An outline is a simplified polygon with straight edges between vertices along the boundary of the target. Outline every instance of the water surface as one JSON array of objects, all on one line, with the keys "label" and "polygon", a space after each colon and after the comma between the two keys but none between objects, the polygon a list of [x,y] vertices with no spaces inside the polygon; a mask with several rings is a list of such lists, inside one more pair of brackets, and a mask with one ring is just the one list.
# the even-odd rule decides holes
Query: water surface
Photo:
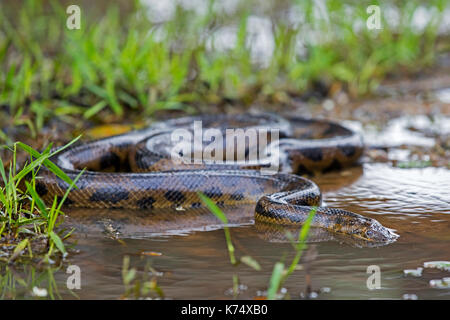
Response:
[{"label": "water surface", "polygon": [[[402,270],[420,267],[425,261],[450,260],[450,172],[442,168],[407,169],[395,168],[385,164],[367,164],[363,166],[314,178],[322,189],[326,205],[348,210],[377,219],[384,225],[394,229],[400,236],[399,240],[387,246],[372,248],[360,248],[335,241],[313,242],[317,256],[309,265],[313,291],[319,292],[318,299],[402,299],[404,294],[414,294],[420,299],[450,299],[450,289],[430,288],[429,281],[449,276],[448,272],[426,269],[421,278],[405,277]],[[224,211],[238,224],[230,230],[239,256],[250,255],[262,265],[262,271],[256,271],[244,265],[234,267],[230,265],[223,230],[215,224],[212,214],[210,228],[198,227],[195,232],[176,231],[176,219],[169,218],[161,224],[168,235],[154,235],[146,233],[146,229],[153,228],[154,224],[145,218],[146,213],[101,213],[94,216],[87,212],[74,211],[68,221],[78,228],[76,235],[80,252],[71,258],[70,263],[79,265],[82,271],[82,289],[75,292],[82,298],[114,299],[120,297],[124,290],[121,277],[123,257],[128,254],[131,258],[131,265],[143,271],[146,262],[159,272],[155,277],[167,298],[180,299],[214,299],[233,298],[229,294],[233,275],[237,273],[244,288],[238,298],[251,299],[261,294],[267,287],[274,263],[283,258],[288,264],[293,255],[292,246],[288,243],[266,241],[252,224],[252,206]],[[305,270],[299,270],[291,276],[285,286],[291,298],[300,298],[306,289]],[[378,265],[381,271],[381,288],[377,290],[368,290],[366,283],[368,277],[367,268],[371,265]],[[120,232],[122,244],[101,231],[109,225]],[[141,256],[142,251],[161,254],[156,256]],[[195,225],[195,219],[190,219],[191,227]]]}]

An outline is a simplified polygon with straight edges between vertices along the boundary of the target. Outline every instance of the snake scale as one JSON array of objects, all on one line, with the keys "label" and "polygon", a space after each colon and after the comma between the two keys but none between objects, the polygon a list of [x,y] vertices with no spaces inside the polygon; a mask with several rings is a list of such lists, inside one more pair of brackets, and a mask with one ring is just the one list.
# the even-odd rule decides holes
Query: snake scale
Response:
[{"label": "snake scale", "polygon": [[[167,208],[186,209],[203,207],[197,192],[202,192],[220,206],[247,204],[255,204],[255,220],[282,225],[302,225],[313,207],[317,207],[312,226],[326,229],[333,232],[373,242],[393,242],[398,236],[375,220],[348,211],[322,206],[321,192],[315,183],[299,175],[330,171],[354,164],[360,157],[363,151],[363,143],[360,135],[334,122],[296,117],[284,118],[274,114],[259,113],[255,114],[221,115],[207,115],[178,118],[156,123],[145,129],[69,147],[51,158],[71,179],[75,179],[82,169],[86,169],[77,182],[77,189],[71,190],[64,205],[92,208],[121,208],[151,210],[155,208]],[[247,159],[249,152],[254,146],[246,142],[244,158],[239,158],[232,149],[223,153],[233,157],[232,161],[215,162],[207,161],[191,164],[175,164],[171,156],[174,145],[171,136],[175,129],[183,128],[190,132],[194,131],[194,121],[202,121],[202,129],[213,128],[223,133],[230,128],[277,129],[279,140],[268,133],[268,150],[277,150],[271,154],[279,161],[278,171],[268,174],[258,170],[268,166],[271,158]],[[69,185],[42,167],[36,185],[37,193],[45,200],[63,196]]]}]

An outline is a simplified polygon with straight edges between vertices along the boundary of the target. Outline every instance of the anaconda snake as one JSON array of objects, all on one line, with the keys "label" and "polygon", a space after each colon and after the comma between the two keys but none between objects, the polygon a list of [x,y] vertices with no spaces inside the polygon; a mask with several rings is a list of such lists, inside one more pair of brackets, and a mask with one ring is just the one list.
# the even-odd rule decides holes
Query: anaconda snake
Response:
[{"label": "anaconda snake", "polygon": [[[77,188],[71,191],[65,203],[71,206],[97,208],[124,208],[148,210],[155,208],[197,208],[203,205],[198,196],[198,192],[202,192],[220,206],[256,203],[255,220],[284,225],[299,225],[303,223],[314,205],[317,209],[312,226],[374,242],[391,242],[398,236],[375,220],[347,211],[321,206],[321,192],[315,183],[296,174],[311,173],[317,171],[325,172],[354,164],[363,152],[362,139],[358,134],[333,122],[294,117],[287,119],[271,114],[215,115],[179,118],[157,123],[146,129],[74,146],[56,155],[53,160],[73,180],[83,168],[87,169],[77,182]],[[174,145],[170,135],[176,127],[192,130],[194,120],[201,120],[204,128],[217,128],[223,132],[227,128],[260,128],[279,129],[280,140],[269,143],[269,147],[277,146],[280,168],[278,173],[266,174],[258,170],[268,165],[261,159],[251,162],[236,161],[232,163],[205,163],[190,165],[175,165],[170,156]],[[43,200],[52,200],[55,196],[62,197],[69,185],[44,168],[40,173],[36,188]],[[251,146],[246,145],[247,153]]]}]

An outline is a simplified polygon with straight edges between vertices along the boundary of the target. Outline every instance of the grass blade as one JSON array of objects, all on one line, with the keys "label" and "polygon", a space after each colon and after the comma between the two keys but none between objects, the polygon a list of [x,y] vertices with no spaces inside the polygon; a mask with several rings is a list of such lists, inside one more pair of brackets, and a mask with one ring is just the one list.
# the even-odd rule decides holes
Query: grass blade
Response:
[{"label": "grass blade", "polygon": [[26,181],[25,182],[26,186],[28,191],[34,200],[40,211],[43,216],[47,219],[48,219],[48,212],[46,207],[43,201],[32,186]]},{"label": "grass blade", "polygon": [[274,266],[274,268],[271,276],[270,283],[267,294],[267,299],[269,300],[273,300],[276,298],[276,294],[278,290],[281,285],[282,281],[284,268],[284,264],[281,262],[277,262]]},{"label": "grass blade", "polygon": [[257,271],[259,271],[261,270],[261,266],[259,264],[256,260],[249,256],[242,256],[240,259],[241,262],[247,265]]},{"label": "grass blade", "polygon": [[[71,178],[61,169],[48,159],[44,159],[41,163],[57,176],[64,181],[70,185],[72,182]],[[29,146],[21,142],[18,142],[17,145],[23,149],[25,151],[31,155],[36,158],[39,158],[43,156],[40,153]],[[51,153],[48,157],[52,155]],[[73,143],[75,140],[71,142]],[[60,151],[62,150],[58,150],[58,152]]]},{"label": "grass blade", "polygon": [[198,195],[200,198],[209,209],[219,220],[225,224],[229,223],[228,222],[227,218],[220,208],[209,198],[202,193],[198,191]]},{"label": "grass blade", "polygon": [[228,222],[228,220],[225,215],[219,207],[209,198],[199,191],[198,193],[197,193],[201,200],[206,204],[209,209],[219,220],[225,224],[224,229],[225,236],[231,264],[236,266],[237,262],[234,253],[235,251],[233,243],[232,245],[231,237],[229,229],[226,225]]},{"label": "grass blade", "polygon": [[63,253],[63,254],[67,254],[63,243],[60,237],[53,231],[52,230],[49,234],[50,237],[53,243],[55,244],[59,251]]},{"label": "grass blade", "polygon": [[15,248],[12,255],[9,260],[10,262],[15,260],[28,245],[29,244],[29,240],[27,238],[23,240],[15,247]]}]

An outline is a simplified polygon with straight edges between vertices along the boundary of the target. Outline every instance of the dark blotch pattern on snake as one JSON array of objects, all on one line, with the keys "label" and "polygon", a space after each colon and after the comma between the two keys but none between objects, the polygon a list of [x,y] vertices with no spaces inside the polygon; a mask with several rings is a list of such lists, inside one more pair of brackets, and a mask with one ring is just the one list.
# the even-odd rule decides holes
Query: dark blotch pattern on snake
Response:
[{"label": "dark blotch pattern on snake", "polygon": [[[285,119],[276,115],[264,113],[260,114],[220,115],[208,115],[175,119],[157,123],[146,129],[70,147],[51,159],[73,180],[83,168],[87,169],[76,184],[83,187],[71,191],[66,204],[71,206],[97,208],[124,208],[137,209],[176,208],[197,208],[203,206],[197,192],[202,192],[210,197],[220,206],[255,203],[255,221],[280,225],[302,225],[314,206],[318,208],[311,226],[373,242],[390,242],[399,237],[375,220],[351,212],[322,206],[321,193],[315,182],[291,173],[303,173],[326,172],[354,164],[362,154],[363,146],[361,137],[352,131],[333,122],[295,117]],[[215,163],[189,164],[174,164],[169,154],[173,147],[170,135],[176,127],[192,130],[193,121],[202,121],[203,128],[217,128],[223,132],[228,128],[257,128],[279,129],[280,141],[273,141],[279,147],[279,172],[272,174],[263,174],[259,169],[267,165],[260,161],[249,163],[240,162],[219,164]],[[39,194],[46,200],[52,200],[55,196],[62,196],[68,188],[67,184],[43,168],[37,186]]]}]

